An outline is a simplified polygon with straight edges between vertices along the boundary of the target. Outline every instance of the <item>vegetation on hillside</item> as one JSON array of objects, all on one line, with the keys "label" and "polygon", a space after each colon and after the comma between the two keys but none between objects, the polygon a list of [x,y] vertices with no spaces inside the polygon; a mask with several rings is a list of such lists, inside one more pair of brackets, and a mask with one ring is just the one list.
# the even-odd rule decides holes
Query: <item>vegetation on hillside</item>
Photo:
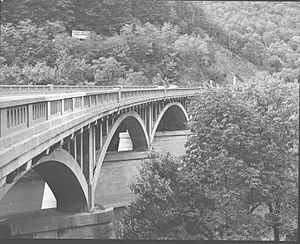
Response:
[{"label": "vegetation on hillside", "polygon": [[[0,84],[88,84],[93,85],[138,84],[142,85],[153,84],[176,84],[182,86],[195,86],[207,84],[210,79],[219,84],[223,84],[231,80],[229,72],[236,72],[236,63],[241,63],[238,75],[244,78],[248,78],[258,71],[256,67],[236,56],[222,55],[227,67],[220,65],[222,59],[217,54],[219,49],[224,54],[223,48],[211,38],[217,38],[221,43],[226,33],[212,22],[207,20],[205,11],[193,2],[155,1],[83,1],[33,1],[9,1],[5,0],[1,2],[2,15],[1,13]],[[73,29],[78,30],[88,30],[92,32],[91,38],[84,40],[75,39],[70,36]]]},{"label": "vegetation on hillside", "polygon": [[253,63],[262,67],[271,73],[283,71],[288,72],[294,80],[300,65],[300,2],[262,2],[240,1],[233,2],[215,1],[205,1],[198,4],[205,10],[207,17],[217,24],[227,33],[228,39],[226,45],[231,51],[244,57]]}]

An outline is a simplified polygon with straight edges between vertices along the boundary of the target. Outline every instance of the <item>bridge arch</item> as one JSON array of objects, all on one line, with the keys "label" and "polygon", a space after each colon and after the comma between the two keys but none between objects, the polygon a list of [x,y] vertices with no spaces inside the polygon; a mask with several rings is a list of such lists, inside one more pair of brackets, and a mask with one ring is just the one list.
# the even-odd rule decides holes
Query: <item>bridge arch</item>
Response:
[{"label": "bridge arch", "polygon": [[149,137],[147,133],[146,128],[142,119],[138,113],[132,111],[127,113],[120,116],[115,122],[110,130],[102,147],[100,155],[97,161],[95,173],[93,179],[93,192],[95,192],[97,184],[98,178],[100,174],[101,167],[110,144],[112,140],[114,135],[117,131],[120,126],[128,130],[130,136],[132,141],[133,146],[133,150],[138,151],[144,151],[148,150],[150,144],[149,141]]},{"label": "bridge arch", "polygon": [[44,180],[48,184],[52,191],[56,199],[57,203],[57,210],[62,211],[88,211],[88,186],[84,176],[80,167],[73,157],[66,151],[61,148],[57,148],[49,155],[43,157],[32,167]]},{"label": "bridge arch", "polygon": [[178,129],[186,129],[186,123],[188,122],[189,118],[187,113],[185,109],[181,103],[177,102],[173,102],[167,104],[160,113],[154,124],[151,134],[150,139],[150,143],[152,143],[154,139],[155,134],[159,127],[162,121],[166,116],[170,116],[171,121],[175,123],[176,123],[176,127],[178,127]]}]

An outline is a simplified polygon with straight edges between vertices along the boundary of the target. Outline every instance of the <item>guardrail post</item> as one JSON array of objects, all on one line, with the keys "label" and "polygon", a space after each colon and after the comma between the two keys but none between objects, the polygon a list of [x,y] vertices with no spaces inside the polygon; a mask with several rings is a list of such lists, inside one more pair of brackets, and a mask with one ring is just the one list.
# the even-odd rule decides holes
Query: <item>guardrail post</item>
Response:
[{"label": "guardrail post", "polygon": [[7,115],[7,109],[1,109],[0,112],[0,136],[3,136],[5,133],[5,131],[7,127],[7,118],[8,120]]},{"label": "guardrail post", "polygon": [[[72,111],[75,111],[75,98],[73,96],[72,101]],[[96,103],[97,105],[97,100]]]},{"label": "guardrail post", "polygon": [[46,120],[49,120],[50,119],[51,109],[51,102],[49,101],[47,101],[47,109],[46,114],[47,112],[46,116]]},{"label": "guardrail post", "polygon": [[47,86],[49,89],[49,91],[53,91],[54,89],[54,88],[53,84],[48,84]]},{"label": "guardrail post", "polygon": [[33,113],[32,106],[33,106],[32,104],[28,104],[27,107],[27,127],[30,127],[32,123],[32,119],[33,119],[32,117]]},{"label": "guardrail post", "polygon": [[63,115],[64,109],[64,99],[61,99],[61,115]]}]

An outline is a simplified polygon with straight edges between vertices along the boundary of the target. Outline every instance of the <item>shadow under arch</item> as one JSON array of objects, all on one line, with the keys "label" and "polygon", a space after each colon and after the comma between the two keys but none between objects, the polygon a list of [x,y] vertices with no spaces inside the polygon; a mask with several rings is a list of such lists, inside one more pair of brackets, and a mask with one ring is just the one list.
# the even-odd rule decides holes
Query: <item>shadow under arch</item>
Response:
[{"label": "shadow under arch", "polygon": [[165,116],[171,115],[170,121],[174,123],[178,130],[183,130],[187,128],[186,125],[189,119],[188,115],[185,109],[181,103],[177,102],[171,102],[173,103],[168,103],[163,109],[156,120],[151,133],[150,139],[150,143],[152,143],[154,139],[155,134]]},{"label": "shadow under arch", "polygon": [[93,179],[93,192],[95,192],[99,175],[100,175],[100,170],[109,146],[112,140],[114,135],[117,131],[120,125],[125,129],[128,130],[130,136],[132,141],[134,151],[147,151],[149,147],[149,138],[143,121],[139,114],[132,111],[127,113],[120,116],[115,122],[111,128],[102,147],[99,158],[97,160],[97,164],[95,172]]},{"label": "shadow under arch", "polygon": [[32,167],[44,180],[48,184],[54,195],[56,199],[57,203],[57,210],[65,212],[79,212],[88,210],[88,186],[85,178],[80,167],[73,157],[66,151],[61,148],[57,148],[49,155],[43,157]]},{"label": "shadow under arch", "polygon": [[41,176],[41,177],[49,186],[56,199],[57,205],[57,210],[64,212],[79,212],[88,210],[88,186],[84,176],[80,167],[73,157],[66,151],[61,148],[57,148],[49,155],[44,156],[37,161],[36,163],[26,170],[19,174],[18,180],[11,182],[8,187],[5,187],[5,191],[1,192],[1,199],[5,196],[22,177],[31,170],[33,170]]}]

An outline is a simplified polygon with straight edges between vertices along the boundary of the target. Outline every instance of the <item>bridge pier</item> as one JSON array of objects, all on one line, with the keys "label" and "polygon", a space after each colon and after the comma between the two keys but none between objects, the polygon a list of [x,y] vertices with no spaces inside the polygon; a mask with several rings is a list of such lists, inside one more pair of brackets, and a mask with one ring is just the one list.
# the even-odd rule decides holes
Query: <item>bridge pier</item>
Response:
[{"label": "bridge pier", "polygon": [[90,127],[83,131],[83,145],[84,145],[82,153],[84,158],[83,165],[83,173],[85,177],[88,187],[88,207],[89,211],[92,211],[94,207],[94,196],[92,183],[93,179],[93,170],[95,163],[96,159],[95,134],[95,127],[94,125],[90,125]]},{"label": "bridge pier", "polygon": [[114,216],[114,212],[113,208],[109,208],[105,209],[101,208],[96,208],[93,212],[73,213],[67,213],[59,212],[54,209],[41,210],[15,215],[8,216],[0,222],[0,238],[11,239],[36,239],[34,238],[42,239],[46,238],[47,239],[110,239],[114,237],[113,224]]}]

